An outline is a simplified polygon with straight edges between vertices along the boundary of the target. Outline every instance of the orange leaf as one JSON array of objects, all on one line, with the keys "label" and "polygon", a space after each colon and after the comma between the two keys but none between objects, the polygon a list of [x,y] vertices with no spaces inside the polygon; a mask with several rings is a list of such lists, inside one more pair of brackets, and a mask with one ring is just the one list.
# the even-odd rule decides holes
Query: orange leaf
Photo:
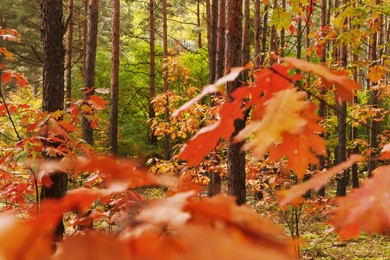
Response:
[{"label": "orange leaf", "polygon": [[360,90],[361,88],[357,82],[347,77],[348,73],[344,72],[333,71],[329,69],[322,65],[314,64],[298,59],[290,57],[280,58],[281,61],[284,61],[290,64],[296,68],[303,71],[313,73],[323,78],[327,85],[336,85],[336,101],[340,103],[342,101],[346,101],[352,103],[355,90]]},{"label": "orange leaf", "polygon": [[323,187],[334,175],[341,172],[350,167],[355,163],[363,161],[364,157],[360,155],[351,155],[348,160],[339,164],[324,172],[319,173],[314,176],[307,181],[300,184],[294,186],[290,189],[276,192],[278,195],[279,205],[283,206],[291,203],[292,204],[296,205],[296,202],[299,201],[301,195],[305,193],[311,189],[313,189],[317,191]]},{"label": "orange leaf", "polygon": [[96,108],[94,109],[98,109],[100,110],[105,109],[107,104],[108,104],[108,102],[104,100],[104,99],[100,97],[95,95],[92,95],[88,98],[92,101],[91,103],[92,107]]},{"label": "orange leaf", "polygon": [[360,227],[362,227],[367,234],[380,233],[384,233],[390,231],[390,201],[389,197],[390,177],[390,166],[384,166],[377,169],[373,172],[373,177],[365,181],[361,188],[353,190],[351,194],[348,197],[338,198],[339,206],[335,211],[333,216],[330,218],[329,223],[333,225],[335,230],[339,235],[342,240],[350,239],[359,235]]},{"label": "orange leaf", "polygon": [[251,150],[254,155],[258,158],[262,158],[264,154],[272,143],[282,141],[282,132],[287,132],[292,134],[296,134],[300,132],[307,122],[300,114],[304,107],[308,105],[308,101],[303,100],[305,93],[299,93],[294,89],[287,89],[275,93],[271,99],[264,103],[266,107],[264,116],[261,121],[255,122],[248,125],[234,138],[235,142],[243,141],[251,135],[251,133],[254,133],[254,138],[244,145],[243,148],[247,150]]},{"label": "orange leaf", "polygon": [[325,142],[322,138],[318,136],[318,133],[324,131],[318,122],[321,119],[315,114],[316,106],[311,103],[302,111],[301,116],[308,122],[299,133],[295,134],[288,133],[286,132],[282,134],[283,140],[278,144],[270,148],[268,160],[272,161],[276,161],[284,157],[288,158],[287,168],[288,168],[294,171],[298,178],[302,179],[304,177],[306,170],[310,164],[318,164],[318,158],[312,153],[314,152],[319,155],[326,155],[326,149]]},{"label": "orange leaf", "polygon": [[23,87],[25,87],[26,86],[28,82],[24,75],[17,73],[13,73],[13,77],[14,77],[16,82],[18,86]]},{"label": "orange leaf", "polygon": [[386,70],[383,66],[377,65],[375,65],[369,69],[369,73],[366,76],[371,82],[376,83],[386,75]]},{"label": "orange leaf", "polygon": [[383,154],[380,157],[380,159],[385,160],[389,160],[390,158],[390,143],[386,145],[382,148],[381,153]]}]

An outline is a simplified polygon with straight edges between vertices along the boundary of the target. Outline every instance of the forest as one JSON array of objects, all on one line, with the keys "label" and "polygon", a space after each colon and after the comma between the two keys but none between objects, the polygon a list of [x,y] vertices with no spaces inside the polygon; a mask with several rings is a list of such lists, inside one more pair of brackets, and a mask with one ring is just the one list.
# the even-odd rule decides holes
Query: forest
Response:
[{"label": "forest", "polygon": [[0,125],[0,245],[0,259],[310,259],[390,259],[390,253],[390,0],[384,0],[121,0],[0,0]]}]

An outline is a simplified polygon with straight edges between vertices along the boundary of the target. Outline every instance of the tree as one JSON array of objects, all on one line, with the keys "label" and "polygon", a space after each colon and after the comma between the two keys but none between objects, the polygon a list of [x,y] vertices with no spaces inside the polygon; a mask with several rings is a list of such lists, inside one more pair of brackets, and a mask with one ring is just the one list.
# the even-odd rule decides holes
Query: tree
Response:
[{"label": "tree", "polygon": [[[85,99],[89,99],[90,96],[94,94],[95,78],[96,56],[97,41],[98,23],[98,17],[99,5],[98,0],[89,0],[88,5],[88,24],[86,58],[86,63],[84,85],[84,95]],[[82,120],[83,128],[83,138],[88,144],[93,145],[93,129],[90,122],[92,119],[92,110],[89,109],[88,113],[89,114],[85,113]]]},{"label": "tree", "polygon": [[73,10],[73,0],[68,0],[68,13],[69,19],[68,17],[67,38],[66,56],[65,75],[65,79],[66,95],[66,99],[70,101],[72,97],[72,59],[73,37],[73,15],[74,17]]},{"label": "tree", "polygon": [[118,132],[118,120],[119,86],[119,63],[120,31],[120,0],[113,0],[112,3],[113,4],[112,9],[113,9],[112,14],[112,59],[111,82],[111,96],[110,115],[109,138],[109,145],[111,148],[111,153],[116,154],[118,150],[118,138],[117,140]]},{"label": "tree", "polygon": [[[242,45],[241,47],[242,39],[242,0],[226,0],[226,22],[225,26],[226,30],[225,41],[226,41],[225,50],[225,67],[228,69],[242,65]],[[228,159],[228,194],[231,195],[236,196],[236,200],[238,204],[243,204],[246,200],[245,179],[246,181],[245,164],[245,153],[241,149],[242,143],[233,143],[232,138],[228,142],[227,161]],[[240,80],[236,79],[235,81],[227,83],[227,94],[229,95],[241,85]],[[235,130],[233,137],[242,129],[245,127],[245,120],[235,120]]]},{"label": "tree", "polygon": [[[166,105],[165,109],[164,118],[166,122],[169,122],[169,101],[167,93],[168,91],[168,42],[167,21],[167,0],[162,0],[162,12],[163,34],[163,90],[166,95]],[[170,144],[169,137],[165,132],[164,137],[164,157],[165,161],[170,159]]]},{"label": "tree", "polygon": [[[59,110],[63,110],[64,102],[64,54],[63,37],[64,29],[62,17],[63,17],[62,2],[61,0],[42,0],[41,5],[42,29],[41,38],[42,36],[43,54],[43,85],[42,110],[51,113]],[[56,198],[56,199],[64,197],[67,190],[67,174],[60,171],[55,171],[50,177],[53,183],[50,187],[43,186],[41,192],[41,200],[52,198]],[[56,239],[61,239],[62,235],[64,232],[64,225],[62,220],[55,230]],[[53,143],[48,143],[45,145],[55,146],[59,144]]]},{"label": "tree", "polygon": [[[150,33],[150,38],[149,42],[150,48],[149,46],[150,52],[150,81],[149,102],[149,120],[152,120],[156,116],[152,101],[152,100],[155,96],[155,89],[156,85],[155,80],[155,19],[154,10],[155,6],[154,4],[154,0],[150,0],[149,3],[149,11]],[[155,145],[157,141],[157,137],[154,133],[154,131],[151,131],[150,136],[150,143]]]}]

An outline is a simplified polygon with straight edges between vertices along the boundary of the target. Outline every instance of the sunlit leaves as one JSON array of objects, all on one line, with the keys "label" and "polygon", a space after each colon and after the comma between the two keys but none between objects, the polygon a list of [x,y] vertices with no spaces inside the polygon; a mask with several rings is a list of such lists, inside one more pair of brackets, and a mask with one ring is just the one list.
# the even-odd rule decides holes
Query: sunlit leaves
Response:
[{"label": "sunlit leaves", "polygon": [[283,29],[288,30],[289,27],[291,23],[291,13],[286,11],[284,11],[282,7],[277,7],[277,8],[273,10],[273,12],[271,16],[271,21],[270,19],[269,25],[273,25],[276,26],[276,29],[279,30]]},{"label": "sunlit leaves", "polygon": [[304,107],[308,105],[308,102],[303,100],[306,94],[296,92],[293,88],[275,93],[273,97],[264,104],[266,107],[264,116],[261,121],[252,123],[247,126],[235,137],[235,142],[243,141],[253,133],[253,139],[244,145],[244,149],[251,150],[254,155],[259,158],[262,158],[265,153],[272,143],[282,141],[282,133],[285,132],[293,134],[297,134],[307,122],[300,114]]},{"label": "sunlit leaves", "polygon": [[376,83],[380,80],[386,75],[387,71],[384,67],[379,65],[376,65],[370,68],[368,73],[366,77],[371,81],[371,82]]},{"label": "sunlit leaves", "polygon": [[389,189],[390,185],[390,166],[384,166],[377,169],[373,172],[373,177],[365,181],[361,188],[353,190],[350,196],[338,199],[339,206],[335,211],[329,222],[334,226],[335,230],[343,240],[352,238],[358,236],[361,228],[369,234],[378,233],[386,233],[390,228],[390,193]]}]

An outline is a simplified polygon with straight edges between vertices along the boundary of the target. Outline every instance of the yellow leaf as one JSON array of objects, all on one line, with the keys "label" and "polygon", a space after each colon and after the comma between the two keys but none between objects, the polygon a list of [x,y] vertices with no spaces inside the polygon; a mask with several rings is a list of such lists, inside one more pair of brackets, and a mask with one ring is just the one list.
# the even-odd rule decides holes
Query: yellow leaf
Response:
[{"label": "yellow leaf", "polygon": [[386,74],[386,70],[383,66],[377,65],[375,65],[369,69],[369,74],[368,72],[367,77],[371,82],[376,83],[381,79],[382,79],[385,74]]},{"label": "yellow leaf", "polygon": [[298,134],[307,122],[300,114],[303,109],[310,103],[304,100],[305,94],[303,93],[298,93],[294,88],[280,91],[273,95],[273,97],[265,103],[265,114],[261,121],[255,122],[246,126],[235,138],[235,141],[239,142],[245,140],[252,132],[254,135],[253,139],[242,147],[247,150],[251,150],[256,158],[262,158],[264,154],[272,143],[281,141],[283,132],[294,134]]}]

